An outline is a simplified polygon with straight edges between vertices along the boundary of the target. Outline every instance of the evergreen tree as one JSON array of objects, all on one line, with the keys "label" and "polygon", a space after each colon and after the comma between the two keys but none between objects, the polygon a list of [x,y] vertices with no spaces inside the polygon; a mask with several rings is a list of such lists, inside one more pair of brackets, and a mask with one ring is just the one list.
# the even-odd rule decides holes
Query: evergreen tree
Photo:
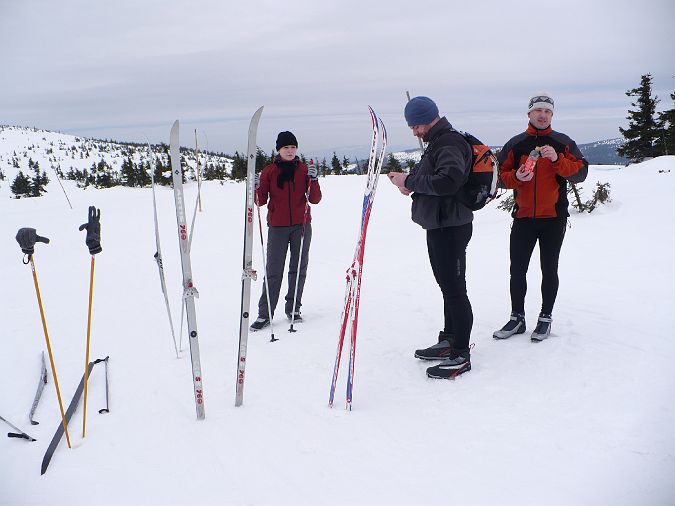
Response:
[{"label": "evergreen tree", "polygon": [[656,106],[659,101],[657,96],[652,98],[652,78],[650,74],[642,75],[640,86],[625,93],[630,97],[637,97],[637,101],[630,104],[638,110],[628,110],[629,125],[628,129],[618,128],[626,140],[625,144],[617,149],[618,155],[626,157],[635,162],[639,162],[648,157],[653,157],[662,154],[663,148],[659,149],[657,145],[659,131],[655,116]]},{"label": "evergreen tree", "polygon": [[146,161],[142,162],[138,165],[137,176],[138,185],[142,188],[151,184],[151,178],[149,174],[151,169],[150,162]]},{"label": "evergreen tree", "polygon": [[349,159],[345,156],[343,157],[342,166],[342,167],[345,172],[348,168],[350,163]]},{"label": "evergreen tree", "polygon": [[122,163],[120,175],[122,185],[131,187],[136,186],[138,182],[137,174],[135,169],[134,164],[130,156]]},{"label": "evergreen tree", "polygon": [[393,154],[390,153],[387,158],[386,162],[383,166],[381,172],[385,174],[391,172],[401,172],[402,168],[399,160],[395,158]]},{"label": "evergreen tree", "polygon": [[98,188],[109,188],[115,186],[117,183],[115,176],[113,173],[111,168],[104,159],[101,159],[98,164],[94,164],[92,167],[92,174],[94,177],[94,185]]},{"label": "evergreen tree", "polygon": [[170,163],[165,166],[163,162],[164,159],[170,160],[169,151],[169,146],[163,142],[160,146],[160,153],[155,155],[155,171],[154,176],[156,184],[164,186],[168,186],[172,184],[172,179],[170,167]]},{"label": "evergreen tree", "polygon": [[331,167],[332,173],[336,175],[340,175],[342,172],[342,167],[340,161],[335,152],[334,151],[331,161]]},{"label": "evergreen tree", "polygon": [[38,197],[47,192],[45,188],[49,181],[45,171],[41,173],[38,162],[34,162],[32,166],[34,173],[30,183],[31,189],[30,196],[34,197]]},{"label": "evergreen tree", "polygon": [[328,166],[326,160],[326,158],[324,157],[319,165],[318,169],[321,173],[326,174],[328,170]]},{"label": "evergreen tree", "polygon": [[6,178],[6,177],[3,171],[0,168],[0,181],[4,181]]},{"label": "evergreen tree", "polygon": [[235,154],[233,161],[231,178],[235,180],[242,180],[246,178],[247,172],[247,161],[245,156],[240,155],[237,150]]},{"label": "evergreen tree", "polygon": [[[268,158],[266,154],[261,148],[257,147],[256,150],[256,155],[255,172],[260,173],[264,167],[270,163],[272,159]],[[243,179],[247,178],[246,177],[246,172],[245,170]]]},{"label": "evergreen tree", "polygon": [[20,170],[12,183],[11,182],[10,188],[11,192],[15,195],[16,198],[27,197],[31,196],[31,179],[27,176]]},{"label": "evergreen tree", "polygon": [[[664,154],[669,155],[675,155],[675,107],[674,107],[666,111],[659,113],[659,119],[661,130],[661,138],[658,142],[664,147]],[[671,100],[675,103],[675,92],[670,94]]]}]

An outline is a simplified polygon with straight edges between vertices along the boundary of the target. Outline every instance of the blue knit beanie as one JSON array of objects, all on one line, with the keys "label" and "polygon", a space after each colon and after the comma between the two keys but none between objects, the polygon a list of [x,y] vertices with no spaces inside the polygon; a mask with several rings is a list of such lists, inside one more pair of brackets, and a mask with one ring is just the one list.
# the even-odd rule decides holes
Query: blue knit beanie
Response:
[{"label": "blue knit beanie", "polygon": [[439,116],[439,111],[437,105],[430,98],[423,96],[413,97],[406,105],[404,113],[408,126],[412,127],[418,125],[425,125],[430,123]]}]

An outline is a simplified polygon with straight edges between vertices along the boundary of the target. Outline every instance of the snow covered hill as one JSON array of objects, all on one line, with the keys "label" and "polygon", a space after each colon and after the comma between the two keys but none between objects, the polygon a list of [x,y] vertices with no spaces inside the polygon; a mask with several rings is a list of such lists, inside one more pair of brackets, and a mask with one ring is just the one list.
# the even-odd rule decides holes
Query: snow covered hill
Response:
[{"label": "snow covered hill", "polygon": [[[344,376],[340,379],[337,407],[328,409],[327,401],[344,290],[344,273],[352,258],[365,180],[363,176],[329,176],[321,180],[324,200],[312,209],[314,232],[303,310],[306,321],[291,335],[283,318],[274,319],[277,342],[269,343],[269,330],[250,335],[244,406],[234,408],[240,296],[244,187],[242,183],[203,183],[203,213],[198,213],[192,250],[203,373],[206,421],[196,422],[188,350],[176,360],[156,268],[150,188],[78,189],[72,181],[63,182],[74,206],[71,211],[53,180],[45,197],[10,200],[7,183],[0,184],[0,262],[3,280],[0,355],[0,414],[38,440],[34,442],[0,437],[0,505],[236,504],[387,505],[437,504],[660,505],[675,504],[675,339],[674,207],[669,201],[675,190],[675,156],[626,167],[593,166],[584,187],[587,198],[596,181],[611,182],[612,202],[589,214],[572,213],[560,265],[561,283],[550,340],[533,345],[527,335],[496,342],[490,335],[508,318],[508,241],[510,217],[493,204],[476,214],[468,256],[468,288],[474,311],[472,371],[453,382],[425,378],[427,364],[413,358],[414,349],[434,343],[441,323],[441,297],[430,270],[423,231],[409,220],[409,202],[383,177],[374,203],[365,255],[353,411],[342,410]],[[34,227],[52,243],[36,245],[35,262],[61,389],[67,405],[84,369],[90,255],[78,226],[86,221],[88,205],[100,207],[103,251],[96,259],[91,358],[110,356],[110,414],[98,414],[105,401],[103,368],[95,368],[90,381],[86,439],[81,439],[82,410],[71,420],[72,451],[62,441],[45,475],[40,477],[40,461],[60,419],[51,372],[32,427],[28,415],[39,376],[40,355],[45,346],[31,273],[14,238],[19,227]],[[180,311],[180,274],[172,190],[157,188],[165,267],[176,328]],[[533,326],[539,307],[539,270],[536,255],[529,273],[528,326]],[[186,199],[191,213],[197,184],[186,184]],[[254,266],[262,273],[260,244],[255,242]],[[256,307],[263,276],[253,287],[252,307]]]},{"label": "snow covered hill", "polygon": [[[32,175],[31,162],[38,162],[41,171],[45,171],[48,177],[54,179],[56,169],[61,174],[61,178],[68,178],[68,174],[77,171],[91,170],[92,166],[103,161],[116,175],[121,172],[123,163],[129,158],[134,164],[145,163],[149,158],[147,144],[123,143],[87,138],[38,129],[21,127],[0,125],[0,170],[5,176],[4,184],[9,186],[20,169],[26,175]],[[206,152],[202,149],[199,154],[199,162],[202,168],[224,165],[226,171],[231,171],[232,159],[222,154]],[[185,136],[185,139],[191,139],[193,148],[181,148],[188,179],[195,180],[197,163],[194,146],[194,137]],[[159,163],[168,166],[168,146],[152,145],[153,153]],[[57,185],[53,189],[60,191]]]}]

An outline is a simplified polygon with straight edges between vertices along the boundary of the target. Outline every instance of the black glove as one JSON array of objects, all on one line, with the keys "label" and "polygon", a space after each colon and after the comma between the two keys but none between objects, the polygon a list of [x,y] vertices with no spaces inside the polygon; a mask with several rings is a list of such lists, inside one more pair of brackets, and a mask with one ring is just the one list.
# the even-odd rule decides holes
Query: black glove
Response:
[{"label": "black glove", "polygon": [[20,246],[23,253],[30,255],[34,254],[34,246],[36,242],[40,242],[48,244],[50,241],[48,238],[37,235],[36,229],[32,228],[22,228],[17,232],[16,239]]},{"label": "black glove", "polygon": [[88,214],[88,222],[80,226],[79,229],[81,231],[85,229],[87,230],[86,241],[85,241],[91,255],[94,255],[101,252],[102,248],[100,242],[100,208],[98,211],[94,206],[90,206]]}]

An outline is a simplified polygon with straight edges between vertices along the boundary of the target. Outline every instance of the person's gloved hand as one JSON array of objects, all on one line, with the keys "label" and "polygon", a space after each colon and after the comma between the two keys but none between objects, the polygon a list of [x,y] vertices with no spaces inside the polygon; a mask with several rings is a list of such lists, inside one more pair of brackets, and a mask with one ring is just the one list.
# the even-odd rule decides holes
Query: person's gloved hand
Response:
[{"label": "person's gloved hand", "polygon": [[98,211],[94,206],[90,206],[88,213],[88,222],[80,226],[79,229],[81,231],[85,229],[87,230],[86,241],[85,241],[91,255],[94,255],[101,252],[102,248],[100,242],[101,239],[100,234],[101,230],[100,225],[100,208]]},{"label": "person's gloved hand", "polygon": [[258,190],[260,186],[260,174],[258,173],[257,172],[254,176],[254,186],[255,190]]},{"label": "person's gloved hand", "polygon": [[523,165],[522,164],[516,172],[515,176],[518,181],[523,182],[528,182],[532,180],[534,176],[534,171],[529,171],[525,170],[525,166]]},{"label": "person's gloved hand", "polygon": [[34,246],[36,242],[40,242],[48,244],[50,241],[48,238],[37,235],[36,229],[32,228],[22,228],[17,232],[16,239],[20,246],[23,253],[31,256],[34,252]]},{"label": "person's gloved hand", "polygon": [[310,162],[310,164],[308,168],[308,176],[312,181],[316,181],[318,177],[318,171],[316,165]]}]

